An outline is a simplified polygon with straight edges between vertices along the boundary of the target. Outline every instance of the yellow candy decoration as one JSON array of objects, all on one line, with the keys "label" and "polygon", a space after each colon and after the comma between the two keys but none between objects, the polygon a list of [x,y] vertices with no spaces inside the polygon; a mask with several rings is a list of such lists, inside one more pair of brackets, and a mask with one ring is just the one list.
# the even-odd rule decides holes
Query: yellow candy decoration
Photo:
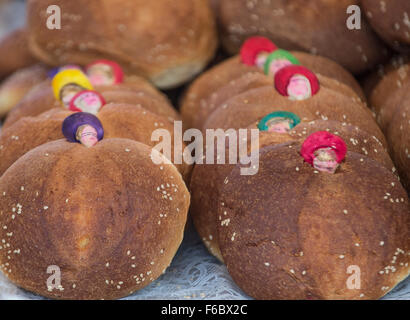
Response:
[{"label": "yellow candy decoration", "polygon": [[85,90],[93,90],[93,87],[88,78],[81,70],[75,69],[65,69],[55,75],[52,81],[52,86],[55,98],[63,103],[67,108],[71,100],[78,92]]}]

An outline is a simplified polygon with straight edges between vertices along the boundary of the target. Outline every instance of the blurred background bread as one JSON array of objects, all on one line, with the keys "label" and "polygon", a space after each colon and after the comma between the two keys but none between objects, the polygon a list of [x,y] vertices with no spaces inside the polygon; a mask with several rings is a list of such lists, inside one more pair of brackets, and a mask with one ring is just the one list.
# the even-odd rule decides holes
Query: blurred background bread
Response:
[{"label": "blurred background bread", "polygon": [[[29,46],[31,51],[39,60],[54,66],[70,63],[85,65],[97,59],[104,58],[116,61],[126,72],[140,75],[150,80],[157,86],[165,89],[179,86],[189,80],[204,69],[215,53],[217,42],[215,21],[207,0],[182,0],[178,1],[168,0],[147,1],[143,0],[74,0],[70,1],[32,0],[28,2],[27,14]],[[48,5],[58,5],[61,9],[61,30],[50,30],[45,26],[49,16],[46,12]]]}]

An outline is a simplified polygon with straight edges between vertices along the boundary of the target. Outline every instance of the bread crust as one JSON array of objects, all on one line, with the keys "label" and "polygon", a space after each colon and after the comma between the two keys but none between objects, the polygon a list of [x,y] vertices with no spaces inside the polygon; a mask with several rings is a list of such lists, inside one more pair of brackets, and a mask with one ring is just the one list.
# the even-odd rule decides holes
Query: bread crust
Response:
[{"label": "bread crust", "polygon": [[[12,125],[1,132],[0,137],[0,176],[16,161],[22,156],[31,150],[39,146],[48,142],[63,139],[62,126],[64,119],[74,113],[62,108],[54,108],[36,117],[23,117]],[[174,127],[167,119],[136,105],[110,103],[103,107],[97,115],[103,126],[105,138],[121,138],[133,140],[154,147],[158,142],[152,141],[151,136],[156,129],[162,129],[167,130],[170,134],[173,143],[174,139]],[[184,179],[188,179],[191,167],[185,163],[175,165],[181,173]],[[172,152],[170,161],[172,162],[177,151],[172,143]]]},{"label": "bread crust", "polygon": [[22,68],[28,67],[38,62],[30,52],[28,46],[28,34],[26,28],[19,28],[11,32],[1,39],[0,44],[0,56],[2,57],[0,61],[0,79],[1,79],[9,75]]},{"label": "bread crust", "polygon": [[[327,131],[339,136],[346,142],[348,150],[376,160],[387,169],[397,175],[397,171],[391,159],[385,146],[375,137],[357,127],[349,125],[343,125],[340,122],[328,120],[326,121],[321,119],[308,122],[302,122],[287,134],[282,134],[271,132],[259,132],[259,143],[255,145],[251,144],[252,140],[250,134],[250,130],[254,129],[258,129],[258,121],[248,127],[248,152],[255,148],[260,149],[272,145],[276,145],[294,141],[301,143],[309,136],[313,133],[319,131]],[[190,211],[195,227],[208,250],[221,261],[223,261],[218,242],[217,224],[221,222],[217,217],[217,200],[219,196],[220,190],[224,183],[225,179],[236,165],[205,165],[197,164],[193,169],[190,187],[191,195],[191,206]]]},{"label": "bread crust", "polygon": [[362,0],[361,3],[365,12],[368,21],[372,27],[382,39],[390,45],[394,49],[401,52],[410,52],[410,19],[409,15],[410,11],[410,3],[405,0],[394,0],[386,1],[383,3],[377,0]]},{"label": "bread crust", "polygon": [[[368,108],[363,104],[354,99],[336,91],[330,88],[341,85],[319,75],[317,76],[321,84],[321,89],[317,94],[307,100],[299,101],[292,101],[276,92],[273,86],[267,86],[249,90],[226,101],[224,105],[218,108],[208,117],[206,122],[203,127],[203,130],[220,128],[225,130],[231,128],[237,129],[242,128],[246,128],[249,124],[254,122],[273,111],[288,111],[299,115],[302,120],[309,121],[319,118],[334,120],[358,126],[365,131],[376,136],[379,141],[386,145],[385,137],[375,122],[374,116]],[[329,84],[330,89],[325,86]]]},{"label": "bread crust", "polygon": [[[2,227],[0,233],[2,239],[8,239],[0,251],[0,263],[2,271],[15,284],[25,289],[47,297],[61,299],[114,299],[126,296],[144,287],[159,277],[169,265],[182,240],[189,204],[189,194],[179,173],[172,164],[164,165],[162,170],[150,159],[151,149],[145,145],[128,139],[104,139],[92,148],[59,140],[41,146],[31,151],[15,162],[0,179],[1,200],[0,205],[0,219]],[[61,271],[61,288],[49,291],[46,282],[49,277],[47,267],[57,265]],[[166,191],[171,197],[164,197],[162,190]],[[18,208],[14,215],[12,208]]]},{"label": "bread crust", "polygon": [[[218,225],[219,241],[224,260],[233,279],[249,295],[258,299],[379,299],[409,275],[410,225],[409,203],[406,193],[394,175],[374,160],[349,151],[337,174],[314,173],[314,168],[307,164],[299,154],[300,144],[291,143],[267,147],[261,150],[259,174],[252,176],[241,176],[237,166],[227,178],[218,200],[218,215],[223,218]],[[358,266],[361,271],[361,285],[359,290],[348,289],[348,266]]]},{"label": "bread crust", "polygon": [[[197,78],[189,88],[181,104],[181,112],[185,128],[201,128],[207,117],[218,105],[222,104],[223,100],[219,97],[231,96],[246,91],[247,88],[254,88],[263,82],[264,71],[259,68],[242,64],[239,55],[228,59],[207,71]],[[328,59],[301,52],[291,52],[302,64],[314,72],[329,78],[333,78],[339,82],[352,88],[357,95],[361,100],[366,101],[358,83],[348,71],[336,63]],[[248,78],[249,84],[240,86],[236,85],[238,78]],[[273,79],[267,76],[266,82],[273,83]],[[221,92],[224,89],[225,94]]]},{"label": "bread crust", "polygon": [[28,67],[19,70],[15,72],[3,81],[0,86],[0,118],[3,118],[29,91],[39,83],[43,81],[47,78],[47,68],[44,66],[39,64]]},{"label": "bread crust", "polygon": [[274,41],[277,46],[289,50],[298,50],[312,53],[327,57],[337,62],[355,74],[361,73],[384,61],[388,56],[383,44],[377,37],[365,19],[361,19],[361,30],[349,30],[346,25],[349,15],[345,12],[350,5],[360,5],[360,0],[319,0],[315,1],[293,0],[289,1],[281,0],[272,0],[268,2],[260,1],[232,0],[221,1],[219,8],[219,19],[222,35],[222,42],[226,50],[232,54],[237,52],[246,38],[255,35],[263,35]]},{"label": "bread crust", "polygon": [[[216,25],[207,0],[192,1],[188,0],[175,1],[163,0],[148,2],[144,0],[118,0],[114,2],[107,0],[93,0],[89,1],[79,0],[69,1],[29,0],[28,7],[29,45],[31,50],[40,60],[55,66],[70,63],[85,65],[101,58],[117,61],[127,73],[140,75],[148,79],[160,88],[172,88],[184,83],[202,70],[213,56],[217,46]],[[46,26],[47,17],[46,9],[51,4],[60,6],[62,13],[62,30],[49,30]]]},{"label": "bread crust", "polygon": [[406,94],[401,95],[401,99],[395,107],[393,112],[391,114],[390,120],[387,124],[385,132],[391,152],[392,157],[397,167],[403,184],[407,189],[410,194],[410,90],[410,85],[409,83]]},{"label": "bread crust", "polygon": [[[99,86],[94,89],[101,93],[107,103],[122,103],[140,105],[146,109],[166,118],[170,121],[178,120],[180,118],[178,113],[170,104],[169,100],[161,93],[141,78],[138,78],[138,81],[130,81],[123,84],[107,86]],[[46,80],[35,88],[24,97],[8,115],[4,124],[5,129],[23,117],[33,117],[54,108],[59,108],[63,109],[61,102],[57,101],[54,96],[50,80]]]}]

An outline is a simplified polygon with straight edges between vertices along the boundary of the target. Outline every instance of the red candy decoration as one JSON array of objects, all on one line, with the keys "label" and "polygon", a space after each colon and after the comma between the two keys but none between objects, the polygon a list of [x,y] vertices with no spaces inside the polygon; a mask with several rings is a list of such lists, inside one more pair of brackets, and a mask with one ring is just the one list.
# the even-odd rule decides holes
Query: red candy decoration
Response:
[{"label": "red candy decoration", "polygon": [[259,36],[255,36],[247,39],[242,46],[240,52],[241,61],[245,64],[251,66],[255,66],[256,59],[259,53],[264,52],[270,53],[276,50],[277,48],[274,43],[270,40],[264,37]]},{"label": "red candy decoration", "polygon": [[314,152],[319,149],[324,148],[331,148],[335,152],[336,156],[336,160],[339,164],[344,160],[347,152],[347,148],[346,144],[343,139],[326,131],[318,131],[309,136],[304,142],[301,148],[300,152],[305,161],[311,165],[313,165],[314,156]]},{"label": "red candy decoration", "polygon": [[286,67],[285,67],[280,70],[276,73],[274,81],[276,90],[283,96],[288,96],[287,90],[290,80],[293,76],[298,74],[304,76],[309,80],[311,86],[312,94],[313,96],[319,91],[320,87],[319,81],[315,74],[307,68],[299,65],[291,65]]}]

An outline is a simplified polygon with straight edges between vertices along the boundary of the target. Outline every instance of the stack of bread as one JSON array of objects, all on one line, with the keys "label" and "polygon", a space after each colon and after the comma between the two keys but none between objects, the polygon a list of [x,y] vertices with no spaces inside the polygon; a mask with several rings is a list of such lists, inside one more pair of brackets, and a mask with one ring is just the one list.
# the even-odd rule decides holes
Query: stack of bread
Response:
[{"label": "stack of bread", "polygon": [[[169,266],[183,238],[189,207],[193,222],[208,251],[225,264],[234,281],[247,295],[259,299],[377,299],[387,294],[410,273],[410,80],[410,59],[406,54],[410,45],[409,0],[343,0],[286,1],[276,0],[155,0],[31,0],[27,2],[27,23],[0,40],[0,271],[17,286],[46,297],[61,299],[112,299],[127,296],[155,281]],[[181,116],[169,100],[210,63],[214,65],[190,83],[181,100]],[[219,37],[226,54],[238,54],[221,62],[222,50],[215,58]],[[354,77],[372,71],[362,87]],[[181,121],[188,134],[180,136],[174,121]],[[188,135],[204,137],[185,148]],[[169,153],[163,148],[167,140],[158,132],[169,132]],[[393,51],[399,52],[400,57],[383,66]],[[361,6],[364,15],[357,17],[357,5]]]},{"label": "stack of bread", "polygon": [[[163,95],[140,77],[124,77],[120,67],[112,61],[100,60],[89,65],[84,71],[73,65],[54,70],[54,78],[46,80],[33,89],[11,112],[0,135],[0,223],[1,227],[0,268],[9,279],[23,288],[47,297],[67,299],[109,299],[123,297],[144,287],[160,276],[169,265],[182,241],[190,197],[184,181],[188,176],[190,167],[184,164],[174,166],[169,159],[155,149],[151,136],[156,129],[166,129],[173,136],[173,121],[178,119],[178,114]],[[47,282],[49,269],[57,266],[61,281]]]},{"label": "stack of bread", "polygon": [[[408,197],[396,174],[396,170],[387,151],[387,143],[370,110],[361,98],[363,94],[351,76],[340,66],[325,59],[281,50],[264,37],[254,37],[247,40],[242,47],[240,56],[218,65],[198,78],[189,89],[182,104],[182,115],[186,127],[195,127],[205,132],[209,129],[256,129],[260,131],[259,140],[247,140],[247,150],[251,158],[255,149],[259,155],[259,171],[253,175],[242,175],[244,166],[237,155],[237,164],[195,164],[191,181],[191,213],[197,230],[210,252],[225,263],[235,282],[248,294],[259,299],[375,299],[384,295],[409,274],[410,221]],[[362,288],[353,290],[346,286],[347,271],[353,264],[361,269]],[[225,163],[216,155],[213,163]],[[305,62],[312,70],[302,66]]]}]

